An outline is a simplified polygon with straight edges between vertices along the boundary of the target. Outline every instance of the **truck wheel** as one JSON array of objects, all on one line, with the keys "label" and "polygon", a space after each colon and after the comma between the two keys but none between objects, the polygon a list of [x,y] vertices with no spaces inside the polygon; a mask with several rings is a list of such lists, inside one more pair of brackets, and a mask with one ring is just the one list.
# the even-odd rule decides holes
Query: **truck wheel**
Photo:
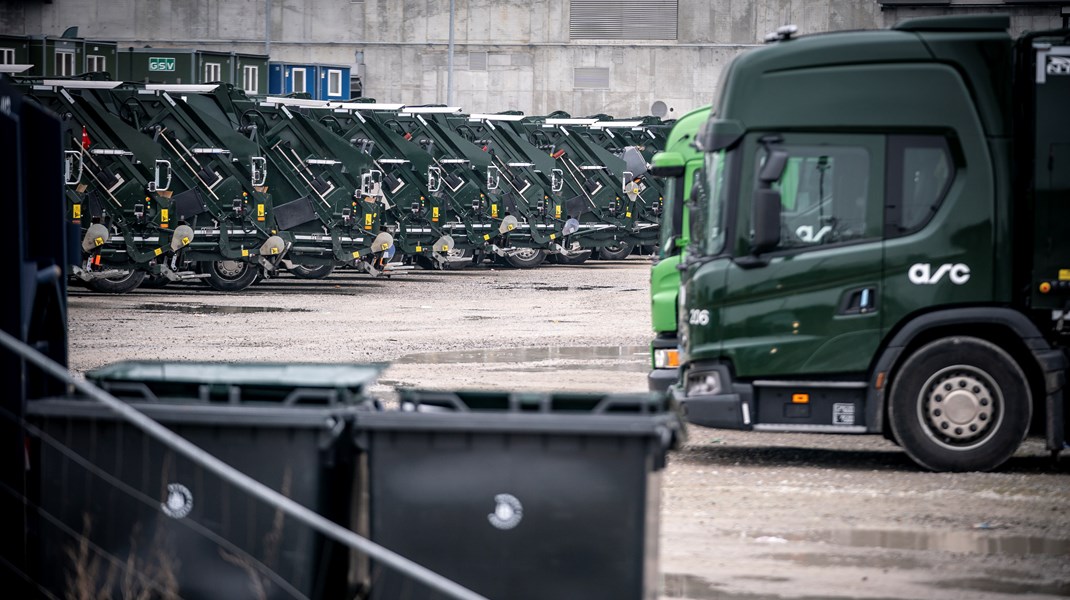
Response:
[{"label": "truck wheel", "polygon": [[102,278],[92,279],[86,282],[86,286],[90,289],[97,292],[119,294],[126,293],[135,289],[141,285],[145,279],[146,275],[145,271],[137,270],[129,270],[120,275],[116,275],[108,278]]},{"label": "truck wheel", "polygon": [[328,277],[334,270],[334,265],[329,264],[325,265],[311,266],[299,265],[295,265],[287,270],[296,277],[303,279],[322,279]]},{"label": "truck wheel", "polygon": [[591,255],[591,251],[586,250],[569,253],[564,253],[562,252],[551,255],[554,262],[564,265],[582,265]]},{"label": "truck wheel", "polygon": [[546,254],[543,250],[531,248],[518,248],[515,252],[504,257],[507,263],[514,268],[525,269],[529,269],[537,267],[545,260]]},{"label": "truck wheel", "polygon": [[229,260],[219,260],[207,263],[204,267],[204,271],[209,275],[205,282],[212,288],[219,291],[234,292],[243,290],[253,284],[257,277],[258,268],[252,264],[243,261]]},{"label": "truck wheel", "polygon": [[889,419],[895,438],[910,457],[921,466],[933,471],[982,471],[994,469],[1010,457],[1026,436],[1032,414],[1032,398],[1024,373],[1011,356],[992,343],[974,337],[952,337],[931,342],[913,353],[903,365],[892,384],[889,411]]},{"label": "truck wheel", "polygon": [[625,259],[632,253],[633,245],[627,242],[620,241],[603,247],[599,249],[598,254],[599,259],[604,260],[621,260]]}]

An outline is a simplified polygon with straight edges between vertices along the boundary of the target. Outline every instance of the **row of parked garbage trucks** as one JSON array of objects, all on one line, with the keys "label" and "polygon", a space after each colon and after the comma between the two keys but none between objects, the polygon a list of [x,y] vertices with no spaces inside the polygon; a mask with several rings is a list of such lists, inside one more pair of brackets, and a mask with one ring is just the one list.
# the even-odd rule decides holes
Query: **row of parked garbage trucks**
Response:
[{"label": "row of parked garbage trucks", "polygon": [[124,293],[142,284],[201,279],[216,290],[237,291],[285,269],[302,277],[322,277],[341,266],[376,275],[404,264],[437,269],[462,254],[476,261],[499,260],[519,268],[536,267],[548,258],[568,264],[581,263],[593,255],[614,260],[657,242],[663,198],[660,182],[648,176],[647,162],[662,145],[670,124],[657,118],[616,119],[603,115],[576,119],[565,113],[529,117],[520,113],[464,114],[458,107],[322,101],[285,97],[252,97],[228,84],[133,84],[88,78],[50,79],[12,77],[28,98],[61,116],[65,124],[65,182],[71,223],[80,227],[81,256],[72,259],[76,276],[97,291]]}]

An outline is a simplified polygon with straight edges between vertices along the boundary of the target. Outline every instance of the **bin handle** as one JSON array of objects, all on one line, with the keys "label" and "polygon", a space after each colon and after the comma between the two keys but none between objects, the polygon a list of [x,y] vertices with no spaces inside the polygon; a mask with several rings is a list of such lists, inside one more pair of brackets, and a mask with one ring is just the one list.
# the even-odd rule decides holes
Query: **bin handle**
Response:
[{"label": "bin handle", "polygon": [[419,406],[429,401],[447,404],[459,412],[470,412],[469,407],[453,392],[421,391],[421,398],[417,400],[403,399],[403,411],[406,404],[412,407],[410,410],[414,411],[418,410]]},{"label": "bin handle", "polygon": [[545,413],[552,412],[552,406],[553,400],[551,395],[546,393],[534,393],[529,392],[525,393],[511,393],[508,398],[510,412],[520,412],[523,405],[538,404],[538,412]]},{"label": "bin handle", "polygon": [[327,405],[334,405],[338,403],[339,398],[339,394],[337,390],[329,389],[310,389],[296,388],[288,394],[283,401],[283,405],[290,406],[303,403],[307,400],[325,400]]},{"label": "bin handle", "polygon": [[600,414],[608,412],[610,408],[619,407],[626,407],[633,408],[638,406],[641,414],[646,414],[650,412],[649,403],[638,401],[635,397],[618,395],[607,395],[596,405],[592,412]]},{"label": "bin handle", "polygon": [[139,395],[144,401],[152,403],[157,403],[161,401],[156,394],[144,383],[138,382],[112,382],[104,381],[99,384],[99,386],[110,393],[134,393]]}]

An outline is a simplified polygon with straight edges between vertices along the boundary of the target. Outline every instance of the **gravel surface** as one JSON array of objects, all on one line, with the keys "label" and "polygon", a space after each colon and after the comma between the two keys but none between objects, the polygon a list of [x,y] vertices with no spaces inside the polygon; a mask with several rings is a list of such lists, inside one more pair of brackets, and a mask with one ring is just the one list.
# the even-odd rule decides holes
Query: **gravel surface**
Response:
[{"label": "gravel surface", "polygon": [[[801,598],[1050,598],[1070,596],[1070,459],[1053,466],[1039,439],[1030,441],[997,473],[935,474],[921,471],[891,443],[878,436],[831,436],[735,432],[691,427],[687,446],[672,455],[662,476],[660,565],[663,598],[722,599]],[[108,297],[73,288],[70,300],[70,365],[77,373],[121,359],[392,362],[373,391],[389,400],[397,387],[612,391],[645,391],[649,334],[649,261],[635,257],[620,262],[591,262],[582,266],[544,266],[532,271],[474,268],[436,272],[414,271],[379,280],[343,271],[319,282],[284,277],[263,282],[240,294],[221,294],[191,284]]]}]

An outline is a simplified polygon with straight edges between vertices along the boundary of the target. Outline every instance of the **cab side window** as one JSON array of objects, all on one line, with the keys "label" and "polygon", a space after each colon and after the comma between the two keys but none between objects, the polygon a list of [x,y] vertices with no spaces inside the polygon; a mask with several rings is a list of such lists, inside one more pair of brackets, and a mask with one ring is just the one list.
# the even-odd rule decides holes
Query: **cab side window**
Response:
[{"label": "cab side window", "polygon": [[938,136],[893,136],[888,139],[888,188],[885,225],[885,237],[895,237],[905,235],[921,229],[929,221],[944,199],[954,177],[955,167],[946,139]]},{"label": "cab side window", "polygon": [[880,216],[867,214],[867,196],[869,188],[871,162],[868,150],[860,146],[794,146],[789,144],[782,147],[789,153],[789,160],[780,181],[774,186],[780,191],[782,201],[780,250],[808,248],[855,241],[873,237],[874,226],[869,222]]}]

